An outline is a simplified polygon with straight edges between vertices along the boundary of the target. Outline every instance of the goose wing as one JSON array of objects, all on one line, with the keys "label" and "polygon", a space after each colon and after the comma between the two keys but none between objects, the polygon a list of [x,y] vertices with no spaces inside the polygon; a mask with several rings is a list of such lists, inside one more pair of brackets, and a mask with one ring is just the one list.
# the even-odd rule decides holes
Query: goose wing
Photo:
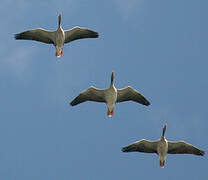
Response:
[{"label": "goose wing", "polygon": [[120,89],[117,90],[118,94],[117,95],[117,102],[129,101],[133,101],[147,106],[150,105],[150,102],[142,95],[136,90],[129,86],[128,87]]},{"label": "goose wing", "polygon": [[194,146],[183,141],[174,142],[168,141],[168,153],[171,154],[190,154],[203,156],[205,152],[199,149]]},{"label": "goose wing", "polygon": [[128,146],[122,148],[122,151],[125,152],[137,152],[152,153],[157,153],[157,147],[158,141],[151,141],[143,139],[141,140],[136,142]]},{"label": "goose wing", "polygon": [[45,43],[52,44],[53,42],[54,31],[48,31],[41,28],[36,29],[30,30],[29,30],[22,32],[18,34],[15,34],[15,39],[18,40],[33,40]]},{"label": "goose wing", "polygon": [[76,27],[73,28],[69,30],[65,30],[64,33],[65,31],[65,43],[69,43],[70,42],[78,39],[89,38],[96,38],[98,37],[98,33],[86,28]]},{"label": "goose wing", "polygon": [[73,106],[74,106],[81,103],[88,101],[104,102],[105,102],[105,95],[104,90],[101,90],[94,87],[92,87],[88,88],[87,90],[85,90],[78,95],[70,104]]}]

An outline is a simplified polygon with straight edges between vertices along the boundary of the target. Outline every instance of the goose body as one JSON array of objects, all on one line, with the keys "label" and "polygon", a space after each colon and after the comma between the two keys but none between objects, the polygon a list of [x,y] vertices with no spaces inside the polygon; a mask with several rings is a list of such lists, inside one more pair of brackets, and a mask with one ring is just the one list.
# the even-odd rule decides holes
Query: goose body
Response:
[{"label": "goose body", "polygon": [[89,88],[80,93],[70,104],[73,106],[88,101],[102,102],[107,104],[107,110],[108,108],[107,115],[110,117],[112,117],[114,113],[114,108],[116,103],[126,101],[134,101],[136,102],[147,106],[150,105],[149,101],[137,91],[133,89],[133,88],[129,86],[125,88],[121,89],[116,89],[114,85],[114,72],[112,72],[111,77],[111,83],[109,88],[107,89],[98,89],[92,86]]},{"label": "goose body", "polygon": [[158,141],[157,146],[157,153],[159,157],[160,163],[160,167],[164,167],[165,163],[166,156],[168,151],[168,142],[165,137],[164,135],[166,130],[166,124],[163,129],[162,136],[160,140]]},{"label": "goose body", "polygon": [[86,28],[76,27],[73,28],[69,30],[63,30],[61,26],[61,14],[59,14],[58,19],[58,27],[56,31],[48,31],[44,29],[40,28],[29,30],[22,32],[18,34],[15,34],[15,39],[18,40],[33,40],[38,41],[43,43],[52,44],[55,46],[56,50],[56,56],[59,57],[63,56],[63,50],[64,44],[78,39],[89,38],[96,38],[98,37],[98,33]]},{"label": "goose body", "polygon": [[156,141],[151,141],[143,139],[127,146],[122,148],[122,151],[125,152],[139,152],[150,153],[154,153],[158,154],[160,162],[160,167],[164,167],[165,165],[166,154],[190,154],[194,155],[203,156],[205,152],[190,144],[183,141],[174,141],[176,142],[167,141],[167,140],[164,135],[166,130],[166,124],[163,129],[163,131],[161,139]]},{"label": "goose body", "polygon": [[112,117],[114,113],[114,108],[117,98],[117,90],[114,85],[113,83],[108,89],[107,88],[104,94],[105,94],[105,99],[107,106],[108,109],[107,114],[109,117]]},{"label": "goose body", "polygon": [[160,163],[160,167],[164,167],[165,163],[166,156],[168,149],[168,144],[166,139],[162,139],[158,142],[157,149],[157,153],[159,157]]}]

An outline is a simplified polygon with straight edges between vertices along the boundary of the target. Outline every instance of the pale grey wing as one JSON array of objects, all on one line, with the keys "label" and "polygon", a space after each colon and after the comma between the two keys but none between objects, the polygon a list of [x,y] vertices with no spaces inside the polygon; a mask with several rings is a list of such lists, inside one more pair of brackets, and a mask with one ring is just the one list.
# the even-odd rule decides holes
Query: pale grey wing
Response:
[{"label": "pale grey wing", "polygon": [[89,38],[96,38],[98,37],[98,33],[93,31],[89,29],[79,27],[75,27],[69,30],[65,30],[64,33],[65,31],[65,43],[69,43],[70,42],[78,39]]},{"label": "pale grey wing", "polygon": [[141,140],[136,142],[128,146],[122,148],[122,151],[125,152],[137,152],[152,153],[157,153],[157,147],[158,141],[150,141],[143,139]]},{"label": "pale grey wing", "polygon": [[37,28],[39,29],[35,29],[22,32],[18,34],[15,34],[15,39],[18,40],[33,40],[45,43],[51,44],[55,43],[53,42],[54,32],[55,31],[48,31],[41,28]]},{"label": "pale grey wing", "polygon": [[74,106],[81,103],[88,101],[103,102],[105,102],[105,95],[104,90],[101,90],[94,87],[91,87],[89,88],[78,95],[70,104],[73,106]]},{"label": "pale grey wing", "polygon": [[128,87],[120,89],[117,90],[118,94],[117,92],[117,102],[129,101],[133,101],[147,106],[150,105],[150,102],[142,95],[137,91],[131,87],[129,85]]},{"label": "pale grey wing", "polygon": [[168,141],[168,153],[171,154],[190,154],[203,156],[205,152],[195,147],[194,146],[183,141],[174,142]]}]

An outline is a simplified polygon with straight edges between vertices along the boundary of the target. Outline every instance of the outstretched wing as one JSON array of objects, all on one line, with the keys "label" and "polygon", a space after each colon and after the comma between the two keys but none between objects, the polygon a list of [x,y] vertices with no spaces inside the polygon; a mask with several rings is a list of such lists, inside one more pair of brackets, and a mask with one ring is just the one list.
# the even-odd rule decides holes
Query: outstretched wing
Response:
[{"label": "outstretched wing", "polygon": [[53,44],[53,41],[54,31],[48,31],[41,28],[37,28],[39,29],[35,29],[22,32],[18,34],[15,34],[15,39],[18,40],[33,40],[45,43],[52,44]]},{"label": "outstretched wing", "polygon": [[137,91],[131,87],[129,85],[128,87],[120,89],[117,90],[118,94],[117,95],[117,102],[129,101],[133,101],[147,106],[150,105],[150,102],[142,95]]},{"label": "outstretched wing", "polygon": [[105,102],[105,97],[104,90],[101,90],[94,87],[92,87],[88,88],[87,90],[85,90],[78,95],[70,104],[73,106],[74,106],[81,103],[88,101],[104,102]]},{"label": "outstretched wing", "polygon": [[137,152],[152,153],[157,153],[157,147],[158,141],[150,141],[143,139],[141,140],[136,142],[128,146],[122,148],[122,151],[125,152]]},{"label": "outstretched wing", "polygon": [[70,42],[78,39],[89,38],[96,38],[98,37],[98,33],[86,28],[76,27],[73,28],[69,30],[65,30],[64,33],[65,31],[65,43],[69,43]]},{"label": "outstretched wing", "polygon": [[174,142],[168,141],[168,153],[171,154],[190,154],[203,156],[205,152],[199,149],[194,146],[183,141]]}]

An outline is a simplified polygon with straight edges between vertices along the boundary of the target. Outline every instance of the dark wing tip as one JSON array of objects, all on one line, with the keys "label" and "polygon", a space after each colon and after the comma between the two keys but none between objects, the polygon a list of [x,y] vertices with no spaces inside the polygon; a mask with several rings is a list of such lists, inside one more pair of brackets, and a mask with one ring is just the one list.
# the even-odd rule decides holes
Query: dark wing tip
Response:
[{"label": "dark wing tip", "polygon": [[97,32],[90,30],[91,32],[91,37],[94,38],[98,38],[99,36],[98,32]]},{"label": "dark wing tip", "polygon": [[74,101],[71,101],[70,104],[71,106],[75,106],[76,105]]},{"label": "dark wing tip", "polygon": [[77,103],[76,104],[76,99],[77,98],[73,99],[70,103],[71,106],[75,106]]},{"label": "dark wing tip", "polygon": [[123,147],[122,150],[122,152],[128,152],[126,147]]},{"label": "dark wing tip", "polygon": [[132,146],[130,145],[122,148],[122,152],[133,152]]},{"label": "dark wing tip", "polygon": [[99,36],[98,32],[92,31],[94,30],[87,29],[88,33],[88,36],[91,38],[95,38],[99,37]]},{"label": "dark wing tip", "polygon": [[201,150],[199,155],[204,156],[205,154],[205,152]]},{"label": "dark wing tip", "polygon": [[19,34],[15,34],[14,37],[16,40],[19,39],[20,39],[20,35]]},{"label": "dark wing tip", "polygon": [[80,95],[78,96],[74,99],[71,101],[70,105],[73,106],[77,105],[82,102],[80,100]]},{"label": "dark wing tip", "polygon": [[150,104],[150,102],[146,100],[144,105],[149,106]]},{"label": "dark wing tip", "polygon": [[140,103],[146,106],[149,106],[150,104],[150,103],[147,99],[143,97],[142,103],[141,101]]},{"label": "dark wing tip", "polygon": [[99,36],[98,32],[95,32],[95,38],[98,38]]}]

